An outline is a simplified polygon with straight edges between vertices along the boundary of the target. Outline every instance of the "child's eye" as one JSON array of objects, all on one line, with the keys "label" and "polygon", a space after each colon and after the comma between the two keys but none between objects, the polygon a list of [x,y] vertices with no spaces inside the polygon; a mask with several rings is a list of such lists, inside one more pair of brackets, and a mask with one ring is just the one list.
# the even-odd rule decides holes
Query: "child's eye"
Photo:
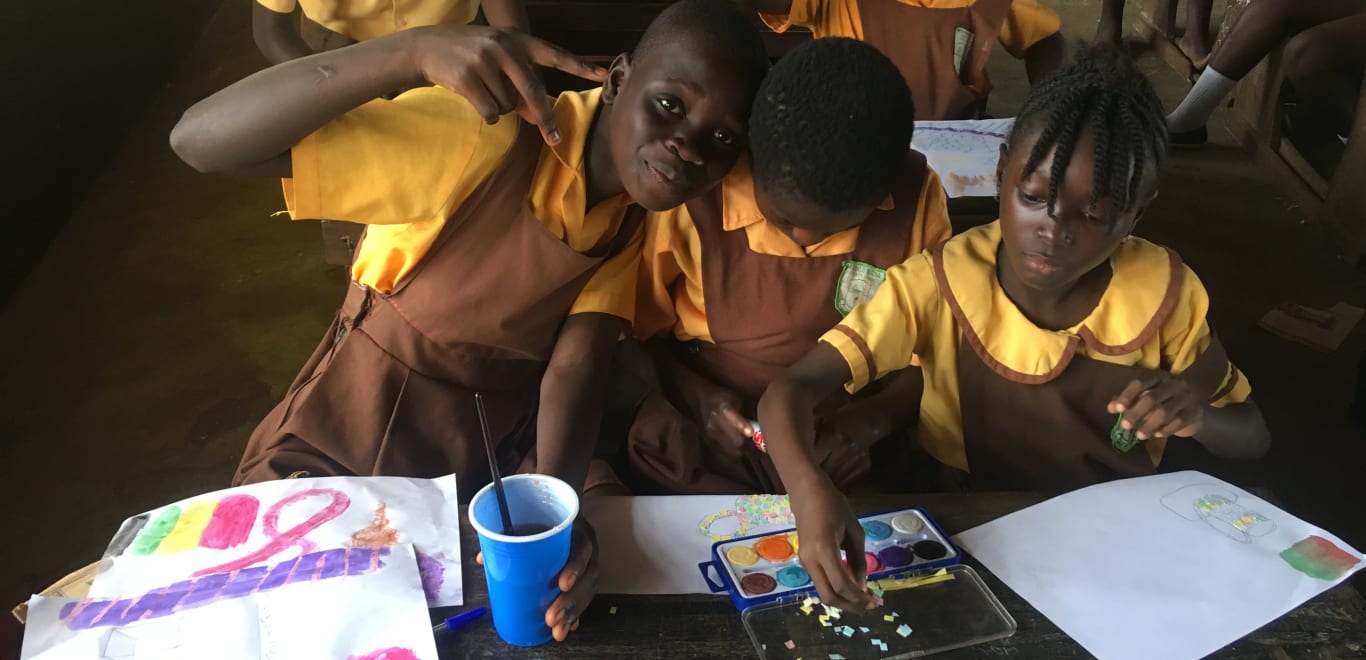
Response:
[{"label": "child's eye", "polygon": [[666,96],[661,96],[656,99],[658,105],[664,110],[672,114],[681,114],[681,104],[677,99]]},{"label": "child's eye", "polygon": [[729,146],[735,144],[735,137],[730,132],[722,130],[718,130],[714,132],[714,139],[721,144]]},{"label": "child's eye", "polygon": [[1107,226],[1110,224],[1108,220],[1099,216],[1089,213],[1084,216],[1088,221],[1094,224],[1103,226]]},{"label": "child's eye", "polygon": [[1017,189],[1019,199],[1024,203],[1031,206],[1038,206],[1045,203],[1044,199],[1026,192],[1021,189]]}]

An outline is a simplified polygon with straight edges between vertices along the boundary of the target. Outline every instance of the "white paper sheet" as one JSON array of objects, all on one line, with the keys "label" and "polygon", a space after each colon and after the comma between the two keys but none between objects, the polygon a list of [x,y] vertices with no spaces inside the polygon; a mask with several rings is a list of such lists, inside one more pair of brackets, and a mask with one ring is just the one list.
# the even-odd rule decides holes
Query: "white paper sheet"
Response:
[{"label": "white paper sheet", "polygon": [[463,604],[458,508],[455,475],[429,480],[388,477],[336,477],[272,481],[209,493],[160,508],[125,521],[102,560],[90,592],[92,598],[142,592],[193,576],[267,565],[322,549],[353,547],[384,547],[408,543],[415,547],[429,603],[433,607]]},{"label": "white paper sheet", "polygon": [[997,193],[996,172],[1000,149],[1013,126],[1014,118],[1004,119],[950,121],[916,121],[911,146],[925,155],[930,166],[940,177],[949,198],[968,196],[991,197]]},{"label": "white paper sheet", "polygon": [[[437,660],[437,656],[413,547],[401,545],[374,550],[356,549],[344,552],[369,559],[339,575],[326,575],[320,563],[311,577],[294,579],[273,587],[265,586],[237,595],[230,594],[231,580],[218,586],[217,596],[195,599],[205,582],[174,590],[154,589],[141,598],[76,600],[33,596],[25,636],[21,660]],[[243,570],[234,579],[250,576]]]},{"label": "white paper sheet", "polygon": [[[1360,553],[1333,536],[1236,487],[1199,472],[1189,471],[1110,482],[1074,491],[959,534],[955,540],[1009,586],[1093,654],[1102,659],[1200,658],[1229,644],[1338,583],[1363,566]],[[1315,578],[1291,564],[1312,572],[1324,571]]]},{"label": "white paper sheet", "polygon": [[609,594],[662,594],[711,593],[697,566],[709,560],[711,548],[716,541],[795,526],[787,497],[770,495],[723,496],[592,497],[582,500],[582,512],[597,532],[601,555],[599,592]]}]

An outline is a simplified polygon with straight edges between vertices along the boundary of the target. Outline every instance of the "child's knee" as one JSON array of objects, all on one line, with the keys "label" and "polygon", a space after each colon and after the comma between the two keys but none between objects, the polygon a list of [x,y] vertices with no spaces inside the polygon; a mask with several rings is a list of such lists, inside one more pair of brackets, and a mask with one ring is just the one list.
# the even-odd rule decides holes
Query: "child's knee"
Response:
[{"label": "child's knee", "polygon": [[1324,45],[1321,41],[1314,38],[1313,31],[1309,30],[1298,34],[1290,39],[1283,48],[1282,60],[1285,64],[1286,74],[1293,84],[1300,85],[1307,79],[1320,72],[1323,67],[1327,65],[1326,51],[1329,47]]}]

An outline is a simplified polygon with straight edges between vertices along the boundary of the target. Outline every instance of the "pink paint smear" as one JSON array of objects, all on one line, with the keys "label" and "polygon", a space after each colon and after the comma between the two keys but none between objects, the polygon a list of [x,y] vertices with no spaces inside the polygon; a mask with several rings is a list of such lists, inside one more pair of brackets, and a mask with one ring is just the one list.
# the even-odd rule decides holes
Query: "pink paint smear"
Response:
[{"label": "pink paint smear", "polygon": [[391,647],[356,656],[351,656],[348,660],[419,660],[418,656],[411,650],[399,647]]}]

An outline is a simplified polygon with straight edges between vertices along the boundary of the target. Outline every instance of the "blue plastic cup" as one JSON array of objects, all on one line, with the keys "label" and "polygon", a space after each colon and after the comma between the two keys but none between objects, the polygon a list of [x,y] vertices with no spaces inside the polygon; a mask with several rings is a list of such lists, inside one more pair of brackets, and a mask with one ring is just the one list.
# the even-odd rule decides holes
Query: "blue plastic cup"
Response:
[{"label": "blue plastic cup", "polygon": [[481,548],[494,626],[500,637],[510,644],[527,647],[540,645],[552,640],[552,631],[545,623],[546,611],[559,594],[558,577],[569,557],[573,522],[578,515],[579,501],[576,491],[566,483],[553,477],[536,474],[519,474],[503,478],[503,484],[514,528],[534,525],[543,530],[529,535],[505,535],[494,486],[490,484],[478,491],[471,500],[468,508],[470,520],[478,535]]}]

